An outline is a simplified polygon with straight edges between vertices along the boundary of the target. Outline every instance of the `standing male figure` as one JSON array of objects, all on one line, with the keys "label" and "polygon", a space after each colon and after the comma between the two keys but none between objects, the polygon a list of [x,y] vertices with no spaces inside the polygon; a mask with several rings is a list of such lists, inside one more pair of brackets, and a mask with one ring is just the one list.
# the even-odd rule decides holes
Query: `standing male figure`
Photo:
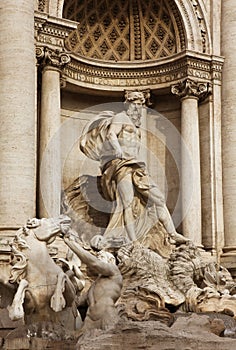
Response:
[{"label": "standing male figure", "polygon": [[164,197],[158,187],[149,176],[144,162],[138,160],[141,136],[140,128],[141,124],[142,109],[144,108],[145,100],[144,92],[139,91],[127,91],[126,98],[128,109],[116,114],[110,112],[110,117],[103,118],[108,112],[103,112],[103,117],[100,122],[96,123],[96,128],[91,127],[87,133],[81,137],[80,144],[80,148],[85,155],[95,160],[99,160],[102,173],[101,184],[103,195],[106,199],[113,202],[114,206],[109,222],[104,234],[105,238],[114,238],[120,236],[126,236],[130,241],[134,241],[147,233],[154,224],[159,220],[163,225],[170,237],[180,244],[186,242],[186,238],[176,232],[171,216],[167,208]]}]

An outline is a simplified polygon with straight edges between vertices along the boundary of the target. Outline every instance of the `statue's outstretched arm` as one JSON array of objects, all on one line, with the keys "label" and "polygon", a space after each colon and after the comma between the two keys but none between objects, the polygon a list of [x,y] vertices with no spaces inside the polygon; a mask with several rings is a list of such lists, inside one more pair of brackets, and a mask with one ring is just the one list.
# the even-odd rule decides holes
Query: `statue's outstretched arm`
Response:
[{"label": "statue's outstretched arm", "polygon": [[97,274],[100,274],[104,276],[110,276],[114,275],[117,271],[117,266],[110,263],[104,262],[100,260],[89,252],[81,247],[79,244],[74,241],[72,241],[69,237],[65,236],[64,236],[64,240],[65,242],[68,246],[81,260],[84,263],[90,268],[94,270]]}]

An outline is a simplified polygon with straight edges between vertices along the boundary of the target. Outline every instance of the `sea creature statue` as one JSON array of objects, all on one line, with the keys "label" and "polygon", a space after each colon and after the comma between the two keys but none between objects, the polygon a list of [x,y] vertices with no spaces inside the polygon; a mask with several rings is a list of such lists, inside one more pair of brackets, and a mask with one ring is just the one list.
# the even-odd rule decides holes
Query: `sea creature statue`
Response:
[{"label": "sea creature statue", "polygon": [[213,262],[203,258],[199,249],[190,241],[184,244],[175,247],[168,258],[164,257],[150,249],[143,246],[138,242],[130,244],[119,249],[118,253],[119,267],[123,277],[123,288],[119,302],[120,315],[124,315],[130,319],[142,321],[149,320],[160,320],[170,325],[173,320],[173,312],[179,310],[186,312],[213,312],[226,313],[232,316],[236,316],[236,284],[227,269]]},{"label": "sea creature statue", "polygon": [[77,289],[75,275],[65,273],[60,266],[56,264],[50,255],[47,246],[48,244],[53,242],[60,233],[61,225],[70,222],[70,218],[64,215],[55,218],[43,219],[32,218],[27,221],[26,225],[18,230],[16,235],[10,244],[12,252],[12,258],[9,282],[17,287],[12,304],[8,306],[9,316],[11,320],[18,320],[24,318],[26,323],[39,322],[59,322],[62,309],[70,307],[75,319],[77,316],[77,312],[75,302],[76,293],[81,289],[81,284]]}]

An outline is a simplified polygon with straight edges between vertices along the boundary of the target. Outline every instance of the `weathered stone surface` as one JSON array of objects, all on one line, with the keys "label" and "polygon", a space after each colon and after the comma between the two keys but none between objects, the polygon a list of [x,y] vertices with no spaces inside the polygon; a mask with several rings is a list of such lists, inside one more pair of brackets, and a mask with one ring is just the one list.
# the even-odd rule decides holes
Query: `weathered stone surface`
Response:
[{"label": "weathered stone surface", "polygon": [[[3,347],[4,350],[40,350],[44,349],[57,350],[74,350],[75,348],[75,341],[51,341],[47,339],[43,339],[35,337],[30,339],[26,338],[22,338],[6,339],[6,340]],[[1,345],[1,337],[0,339],[0,347]]]},{"label": "weathered stone surface", "polygon": [[218,337],[211,332],[211,323],[206,315],[200,316],[194,315],[187,317],[181,317],[171,328],[157,321],[139,322],[126,322],[120,323],[115,330],[105,333],[97,334],[94,336],[89,336],[80,341],[77,346],[77,350],[111,350],[109,349],[117,350],[121,349],[134,350],[140,349],[153,350],[210,350],[214,349],[219,350],[234,350],[236,347],[236,340]]},{"label": "weathered stone surface", "polygon": [[13,231],[29,217],[35,215],[36,199],[36,131],[35,108],[35,65],[34,42],[34,2],[30,0],[18,1],[12,0],[8,1],[2,0],[0,9],[1,15],[0,25],[1,39],[0,51],[1,61],[1,66],[0,70],[1,82],[0,90],[1,100],[0,113],[1,117],[0,130],[1,139],[0,172],[0,207],[1,213],[0,224],[2,237],[7,233]]},{"label": "weathered stone surface", "polygon": [[21,350],[30,349],[30,342],[28,338],[24,337],[25,338],[20,338],[6,339],[4,345],[4,350]]}]

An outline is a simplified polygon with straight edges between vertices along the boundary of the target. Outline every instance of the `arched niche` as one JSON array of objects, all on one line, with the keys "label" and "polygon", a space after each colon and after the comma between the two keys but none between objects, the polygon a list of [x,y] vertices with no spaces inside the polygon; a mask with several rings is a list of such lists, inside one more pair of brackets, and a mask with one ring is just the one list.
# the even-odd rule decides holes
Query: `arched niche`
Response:
[{"label": "arched niche", "polygon": [[[187,50],[193,50],[199,52],[211,54],[211,46],[210,31],[209,24],[207,20],[207,12],[206,7],[202,0],[166,0],[165,3],[171,11],[172,16],[176,16],[177,12],[182,22],[178,24],[179,30],[179,35],[181,35],[181,27],[183,26],[184,30],[185,42],[185,46]],[[62,18],[66,7],[68,7],[68,4],[74,0],[38,0],[38,10],[42,12],[48,13],[54,17]],[[74,1],[76,3],[80,5],[81,1]],[[89,1],[82,1],[85,3],[89,3]],[[162,1],[157,1],[158,4]],[[142,3],[149,3],[146,1]],[[127,0],[125,3],[129,3]]]},{"label": "arched niche", "polygon": [[155,60],[159,58],[167,57],[182,51],[186,48],[185,42],[186,40],[182,21],[179,12],[176,7],[171,8],[168,2],[161,0],[148,1],[144,2],[140,0],[133,1],[119,0],[104,0],[100,1],[94,0],[85,1],[67,0],[64,6],[63,17],[79,23],[78,27],[69,36],[65,43],[68,50],[74,53],[87,58],[98,59],[104,61],[113,61],[118,62],[143,60],[141,61]]}]

